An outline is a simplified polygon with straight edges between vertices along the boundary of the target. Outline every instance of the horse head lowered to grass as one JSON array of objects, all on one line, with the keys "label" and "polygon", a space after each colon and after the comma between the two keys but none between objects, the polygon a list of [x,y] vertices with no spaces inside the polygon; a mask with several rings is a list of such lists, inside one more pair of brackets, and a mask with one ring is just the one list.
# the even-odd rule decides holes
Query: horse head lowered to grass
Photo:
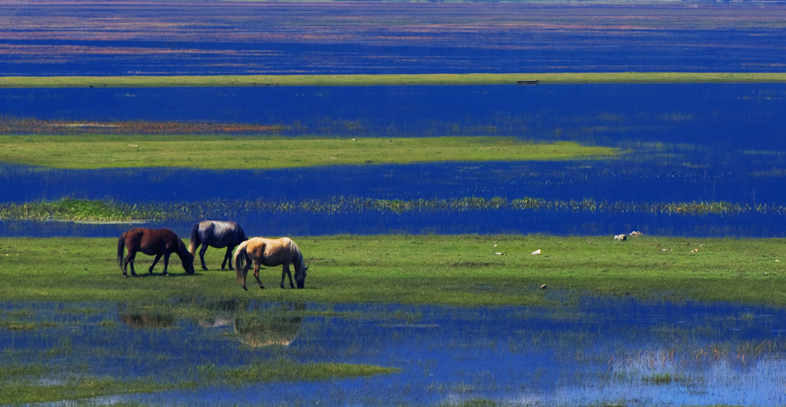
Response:
[{"label": "horse head lowered to grass", "polygon": [[[119,238],[117,246],[117,261],[121,268],[123,275],[127,277],[127,265],[131,264],[131,274],[135,277],[134,262],[137,252],[156,256],[148,271],[151,275],[154,267],[162,256],[164,257],[164,266],[163,275],[167,275],[169,256],[175,252],[181,259],[182,265],[187,274],[194,274],[193,257],[188,250],[184,242],[171,230],[166,228],[160,229],[136,228],[123,233]],[[128,254],[123,258],[124,249],[128,249]]]},{"label": "horse head lowered to grass", "polygon": [[192,227],[190,235],[189,252],[195,257],[197,248],[202,245],[199,254],[203,270],[207,270],[204,258],[208,246],[219,248],[227,248],[221,267],[222,271],[228,262],[230,270],[232,269],[232,252],[235,246],[248,239],[246,234],[238,223],[231,221],[216,221],[206,220],[196,224]]},{"label": "horse head lowered to grass", "polygon": [[245,241],[238,245],[234,255],[235,268],[238,281],[243,283],[243,289],[247,291],[246,280],[247,273],[252,263],[254,264],[254,275],[260,288],[265,289],[259,278],[259,270],[261,265],[268,267],[283,265],[280,287],[284,288],[285,276],[289,276],[290,287],[295,288],[289,266],[293,264],[295,268],[295,280],[299,289],[304,288],[304,281],[307,274],[302,254],[298,246],[289,237],[283,237],[279,239],[269,239],[256,237]]}]

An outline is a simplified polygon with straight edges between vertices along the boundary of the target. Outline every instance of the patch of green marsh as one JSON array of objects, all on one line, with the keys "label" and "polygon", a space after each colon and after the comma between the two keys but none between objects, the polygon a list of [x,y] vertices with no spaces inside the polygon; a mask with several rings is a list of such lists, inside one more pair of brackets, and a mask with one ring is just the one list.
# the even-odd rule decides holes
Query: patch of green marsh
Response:
[{"label": "patch of green marsh", "polygon": [[400,369],[361,364],[317,363],[300,364],[284,359],[273,361],[267,361],[263,363],[257,363],[236,368],[216,368],[212,365],[200,366],[200,380],[211,384],[219,382],[224,382],[238,385],[253,382],[288,381],[312,381],[339,378],[356,377],[395,373]]},{"label": "patch of green marsh", "polygon": [[[610,236],[584,237],[561,237],[534,235],[441,235],[423,236],[401,235],[378,235],[374,236],[345,236],[293,237],[303,252],[310,267],[304,290],[271,288],[278,285],[281,268],[262,269],[260,278],[269,288],[243,291],[236,282],[234,273],[226,271],[199,271],[193,276],[185,276],[177,261],[171,264],[171,278],[160,277],[161,264],[153,277],[123,278],[115,259],[116,238],[0,238],[0,248],[13,254],[0,253],[3,271],[0,275],[0,297],[7,301],[21,300],[78,301],[105,300],[113,301],[206,298],[250,299],[264,301],[396,303],[475,305],[558,305],[585,294],[621,296],[629,295],[644,299],[727,301],[757,304],[786,305],[786,272],[782,266],[786,253],[785,239],[707,239],[646,236],[615,243]],[[221,250],[207,250],[207,264],[220,264],[223,257]],[[140,270],[152,261],[152,257],[139,255],[136,260]]]},{"label": "patch of green marsh", "polygon": [[37,403],[88,398],[115,394],[150,393],[178,387],[171,385],[164,385],[151,380],[143,381],[122,382],[109,378],[82,378],[67,380],[61,384],[33,384],[26,381],[22,382],[16,381],[1,383],[0,388],[0,404],[18,404]]},{"label": "patch of green marsh", "polygon": [[571,142],[547,143],[531,143],[508,137],[468,137],[327,139],[307,138],[188,136],[137,136],[81,135],[77,136],[0,136],[0,161],[4,162],[57,168],[80,169],[157,167],[184,167],[210,169],[261,169],[340,165],[349,165],[455,161],[558,160],[613,156],[619,153],[615,148],[584,146]]}]

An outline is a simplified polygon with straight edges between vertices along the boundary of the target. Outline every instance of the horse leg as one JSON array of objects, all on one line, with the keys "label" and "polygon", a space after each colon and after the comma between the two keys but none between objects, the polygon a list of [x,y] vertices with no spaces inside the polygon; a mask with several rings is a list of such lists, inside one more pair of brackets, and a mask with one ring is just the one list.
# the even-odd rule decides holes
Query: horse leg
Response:
[{"label": "horse leg", "polygon": [[281,281],[280,287],[283,289],[284,287],[285,276],[288,276],[291,288],[295,288],[292,278],[290,269],[288,263],[285,263],[283,267]]},{"label": "horse leg", "polygon": [[129,250],[129,251],[123,262],[123,273],[127,278],[127,274],[126,272],[128,264],[130,263],[131,267],[131,272],[132,276],[136,276],[136,274],[134,268],[134,259],[136,252],[131,250]]},{"label": "horse leg", "polygon": [[206,266],[204,258],[204,256],[208,247],[208,243],[204,243],[199,253],[200,255],[201,263],[203,270],[207,271],[208,269]]},{"label": "horse leg", "polygon": [[167,276],[168,263],[169,259],[171,253],[165,252],[164,255],[164,265],[163,276]]},{"label": "horse leg", "polygon": [[226,262],[227,264],[228,262],[229,268],[230,270],[234,270],[232,266],[232,260],[231,262],[232,256],[232,252],[233,246],[227,245],[227,250],[225,254],[224,262],[222,262],[222,264],[221,269],[224,270]]},{"label": "horse leg", "polygon": [[242,280],[243,286],[242,284],[243,289],[247,291],[246,282],[246,280],[247,274],[251,264],[247,261],[246,261],[243,267],[242,272]]},{"label": "horse leg", "polygon": [[152,264],[149,269],[149,274],[152,274],[155,266],[160,259],[162,255],[163,254],[157,254]]},{"label": "horse leg", "polygon": [[255,263],[254,266],[254,276],[257,281],[260,288],[260,289],[264,289],[264,287],[259,278],[259,274],[260,266],[258,263]]}]

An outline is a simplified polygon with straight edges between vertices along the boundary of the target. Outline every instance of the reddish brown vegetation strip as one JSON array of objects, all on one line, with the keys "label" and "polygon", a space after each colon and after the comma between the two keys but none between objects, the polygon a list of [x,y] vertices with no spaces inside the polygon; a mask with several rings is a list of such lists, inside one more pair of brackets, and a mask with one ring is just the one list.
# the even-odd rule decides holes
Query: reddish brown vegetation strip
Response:
[{"label": "reddish brown vegetation strip", "polygon": [[250,134],[279,132],[288,129],[284,126],[229,123],[178,122],[172,121],[163,122],[145,121],[125,121],[111,122],[79,121],[73,122],[30,119],[4,118],[0,117],[0,134],[226,134]]}]

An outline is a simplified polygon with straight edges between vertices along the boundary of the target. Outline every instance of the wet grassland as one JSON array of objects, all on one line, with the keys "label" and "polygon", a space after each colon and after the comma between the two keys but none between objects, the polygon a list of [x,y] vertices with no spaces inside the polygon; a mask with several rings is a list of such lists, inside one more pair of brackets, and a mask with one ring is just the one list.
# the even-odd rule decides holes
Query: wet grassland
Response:
[{"label": "wet grassland", "polygon": [[[0,293],[5,300],[58,301],[121,301],[199,297],[244,297],[271,301],[286,300],[331,303],[340,302],[366,302],[467,305],[560,305],[546,294],[557,292],[564,294],[563,300],[593,294],[674,300],[721,301],[777,305],[785,305],[782,239],[695,239],[645,236],[618,243],[607,236],[575,237],[496,235],[417,236],[405,235],[296,237],[310,267],[305,290],[269,289],[280,277],[280,270],[275,268],[262,272],[262,281],[268,283],[268,289],[242,293],[233,273],[224,271],[198,272],[194,278],[180,275],[179,261],[172,259],[169,279],[156,276],[123,279],[114,257],[115,238],[0,238],[1,259],[4,271]],[[208,250],[215,259],[206,260],[209,265],[220,264],[221,250]],[[137,256],[138,269],[153,259]]]},{"label": "wet grassland", "polygon": [[[302,398],[304,403],[342,404],[349,398],[370,405],[384,405],[395,399],[402,405],[435,405],[448,399],[473,405],[537,405],[514,398],[517,391],[539,395],[550,404],[575,405],[575,399],[639,406],[630,394],[652,391],[692,400],[741,400],[726,394],[710,397],[708,393],[728,388],[728,379],[759,383],[756,392],[737,390],[768,405],[775,397],[769,393],[785,372],[773,365],[786,345],[772,333],[782,329],[779,309],[786,303],[786,273],[780,263],[784,239],[695,239],[643,236],[616,243],[609,236],[573,237],[502,235],[413,236],[409,235],[349,236],[297,237],[310,267],[305,289],[279,289],[280,267],[263,269],[260,276],[267,289],[241,290],[232,271],[217,270],[224,250],[209,249],[206,260],[211,270],[185,276],[174,258],[167,278],[160,275],[161,263],[151,275],[123,279],[114,257],[115,238],[0,238],[0,299],[0,340],[3,344],[0,400],[5,404],[87,399],[94,405],[123,400],[144,405],[199,402],[205,393],[231,403],[276,405]],[[368,392],[389,387],[411,389],[405,393]],[[706,304],[746,304],[717,311]],[[144,269],[153,258],[139,255],[137,269]],[[314,395],[297,390],[316,382]],[[528,369],[527,358],[540,361]]]},{"label": "wet grassland", "polygon": [[[231,271],[218,271],[222,250],[208,249],[209,271],[183,276],[175,259],[168,278],[159,275],[123,279],[115,261],[116,238],[0,238],[0,405],[81,399],[88,404],[128,403],[129,405],[783,405],[783,240],[661,237],[654,233],[617,243],[609,236],[494,235],[295,235],[310,267],[305,290],[279,290],[279,268],[261,273],[267,290],[241,291]],[[81,87],[77,100],[134,100],[133,91],[120,90],[104,96],[100,88],[187,85],[273,89],[299,86],[510,84],[524,103],[528,83],[783,82],[783,75],[762,73],[782,66],[785,8],[780,5],[585,5],[492,3],[275,3],[158,5],[126,2],[95,8],[90,2],[34,4],[17,0],[0,5],[0,87]],[[338,112],[322,114],[342,127],[341,139],[310,130],[295,129],[298,118],[226,118],[241,109],[225,107],[215,118],[127,117],[125,105],[94,115],[80,105],[71,112],[45,106],[37,113],[7,113],[0,126],[11,125],[1,160],[53,168],[278,168],[277,158],[259,151],[280,145],[314,152],[308,157],[289,157],[298,166],[478,160],[476,162],[525,159],[524,149],[548,159],[618,157],[629,146],[670,144],[668,165],[686,169],[663,173],[703,181],[696,192],[655,196],[675,185],[645,178],[655,192],[610,195],[615,188],[571,191],[589,178],[578,176],[560,186],[573,194],[545,194],[555,177],[527,199],[528,188],[513,192],[458,189],[426,196],[365,192],[363,197],[283,195],[269,200],[200,196],[188,204],[167,201],[173,196],[141,203],[112,201],[113,191],[82,199],[41,190],[22,195],[20,202],[42,196],[49,200],[2,205],[3,219],[45,219],[100,222],[141,218],[168,222],[239,213],[234,211],[328,213],[355,211],[422,212],[556,209],[548,215],[563,217],[567,212],[668,214],[679,221],[711,214],[710,224],[725,216],[784,213],[780,196],[764,186],[783,177],[776,120],[782,93],[767,90],[730,95],[740,106],[725,110],[725,96],[705,113],[674,107],[684,100],[691,106],[708,106],[700,96],[716,94],[713,88],[660,101],[650,93],[633,96],[654,103],[634,112],[607,105],[605,101],[637,106],[614,94],[602,96],[573,89],[557,105],[547,106],[541,120],[509,122],[509,133],[496,134],[506,109],[479,121],[486,133],[471,119],[478,107],[467,107],[467,120],[440,119],[439,110],[426,111],[457,131],[423,132],[422,122],[414,123],[409,135],[357,127],[359,114]],[[715,177],[689,154],[674,158],[674,147],[714,153],[728,146],[716,140],[745,140],[744,156],[754,158],[764,181],[747,186],[746,178]],[[410,141],[399,136],[452,135],[513,135],[537,144],[493,138]],[[49,91],[9,95],[7,112],[16,112],[22,101],[51,100]],[[282,122],[299,135],[313,131],[314,138],[257,137],[280,132]],[[643,117],[657,116],[649,132],[629,134]],[[515,171],[510,179],[520,183],[539,177],[536,170]],[[190,162],[215,149],[224,158],[198,165]],[[233,140],[248,151],[245,156],[219,135],[242,134]],[[743,74],[622,72],[749,71]],[[339,76],[390,72],[436,75]],[[47,185],[61,181],[52,169],[44,169]],[[535,97],[521,112],[527,113],[545,102]],[[551,110],[567,104],[562,118],[552,120]],[[451,73],[493,72],[512,75],[442,75]],[[749,128],[748,116],[771,126]],[[578,106],[594,106],[590,113],[573,114]],[[37,134],[80,134],[56,139]],[[674,123],[698,123],[693,127],[673,128]],[[142,270],[151,257],[137,256]],[[80,197],[85,188],[67,184]]]}]

